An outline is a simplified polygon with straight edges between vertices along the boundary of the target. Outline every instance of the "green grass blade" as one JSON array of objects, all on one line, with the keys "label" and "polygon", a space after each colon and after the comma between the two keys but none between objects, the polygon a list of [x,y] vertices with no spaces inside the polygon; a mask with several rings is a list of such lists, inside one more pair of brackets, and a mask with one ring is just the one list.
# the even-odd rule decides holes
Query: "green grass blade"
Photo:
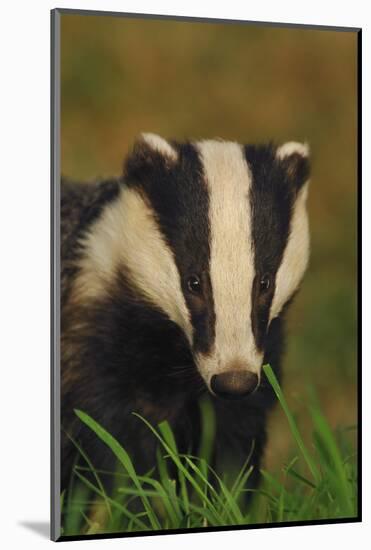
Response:
[{"label": "green grass blade", "polygon": [[231,489],[231,493],[236,500],[238,500],[241,494],[245,490],[248,479],[252,473],[254,468],[253,466],[248,467],[255,447],[255,440],[253,440],[248,456],[244,463],[233,484]]},{"label": "green grass blade", "polygon": [[[142,482],[151,486],[155,489],[156,495],[151,496],[158,496],[162,501],[165,507],[171,521],[175,527],[181,516],[180,511],[178,506],[175,511],[175,509],[173,506],[173,502],[170,497],[165,488],[158,480],[148,477],[141,477]],[[165,487],[169,487],[171,492],[174,487],[170,484]],[[179,515],[177,515],[176,510],[179,510]]]},{"label": "green grass blade", "polygon": [[248,480],[252,473],[255,467],[251,466],[248,469],[244,468],[244,472],[242,476],[240,474],[238,477],[238,481],[237,483],[235,482],[232,488],[231,493],[234,499],[237,501],[239,500],[240,496],[246,489],[247,484]]},{"label": "green grass blade", "polygon": [[312,489],[316,489],[316,485],[293,469],[294,468],[291,468],[287,469],[287,474],[294,478],[310,487]]},{"label": "green grass blade", "polygon": [[98,423],[87,414],[80,410],[75,410],[76,414],[82,422],[86,424],[111,450],[129,474],[138,491],[138,495],[141,499],[144,507],[148,515],[152,528],[156,530],[161,529],[161,526],[153,508],[147,498],[142,492],[142,487],[132,462],[128,454],[114,437],[108,432]]},{"label": "green grass blade", "polygon": [[230,515],[232,522],[235,521],[238,523],[243,523],[244,519],[236,501],[233,497],[231,493],[223,482],[221,478],[213,471],[214,475],[218,482],[221,493],[221,495],[217,492],[214,486],[205,478],[204,479],[203,473],[188,456],[184,456],[187,463],[196,474],[205,484],[213,495],[216,501],[224,512]]},{"label": "green grass blade", "polygon": [[352,492],[352,486],[348,481],[345,467],[334,436],[329,425],[324,417],[317,408],[311,407],[311,414],[313,419],[316,437],[321,457],[326,466],[326,474],[332,489],[332,491],[341,506],[343,513],[350,516],[355,515],[355,504]]},{"label": "green grass blade", "polygon": [[[162,435],[165,442],[171,449],[173,454],[172,458],[179,455],[175,439],[172,431],[167,421],[165,421],[160,423],[158,427],[160,432]],[[189,498],[187,486],[185,476],[183,471],[178,467],[178,476],[180,487],[182,499],[182,503],[186,514],[189,515]]]},{"label": "green grass blade", "polygon": [[[210,491],[216,499],[220,498],[215,488],[208,480],[204,475],[202,469],[198,467],[190,457],[186,455],[183,455],[186,462],[190,468],[194,471],[196,475]],[[202,459],[200,459],[200,462],[202,462]]]},{"label": "green grass blade", "polygon": [[[81,529],[81,512],[86,506],[88,491],[86,486],[82,484],[74,484],[74,488],[69,490],[67,502],[67,506],[63,528],[63,534],[68,535],[74,535],[80,533]],[[76,511],[75,500],[84,503],[77,507],[77,514]]]},{"label": "green grass blade", "polygon": [[272,387],[276,395],[285,414],[289,424],[291,432],[314,479],[316,484],[320,483],[321,476],[314,461],[306,447],[295,422],[279,384],[277,379],[270,365],[265,365],[263,368],[268,380]]},{"label": "green grass blade", "polygon": [[[130,512],[126,507],[122,506],[114,499],[108,498],[112,507],[119,509],[122,514],[136,524],[137,524],[139,529],[144,530],[148,530],[150,527],[138,519],[136,515]],[[84,476],[77,471],[76,470],[76,475],[82,482],[84,484],[89,488],[100,496],[103,497],[103,496],[100,490]],[[147,512],[144,513],[148,518]]]},{"label": "green grass blade", "polygon": [[213,449],[213,445],[215,438],[216,424],[215,413],[214,408],[208,395],[200,400],[201,428],[201,440],[198,454],[200,459],[204,459],[205,463],[208,464],[211,462]]},{"label": "green grass blade", "polygon": [[159,448],[156,453],[157,458],[157,462],[161,485],[163,486],[167,494],[170,501],[176,517],[178,521],[173,523],[175,528],[182,519],[182,513],[179,505],[178,498],[176,491],[176,481],[173,479],[171,479],[168,470],[166,460],[162,455]]},{"label": "green grass blade", "polygon": [[87,464],[90,472],[93,474],[102,493],[103,497],[109,516],[112,517],[111,507],[110,506],[104,487],[102,483],[99,475],[88,456],[82,448],[74,438],[69,434],[65,432],[67,436],[71,441],[77,449]]},{"label": "green grass blade", "polygon": [[[165,440],[153,427],[147,420],[136,413],[132,413],[136,416],[142,420],[152,432],[160,442],[171,458],[177,467],[178,471],[180,471],[191,485],[200,498],[207,503],[209,508],[216,514],[217,514],[215,507],[211,501],[205,496],[203,491],[195,479],[185,467],[181,461],[178,454],[172,448]],[[167,429],[165,426],[165,432]]]},{"label": "green grass blade", "polygon": [[231,525],[235,525],[235,521],[229,519],[221,518],[219,514],[215,514],[213,510],[206,506],[201,506],[190,501],[190,511],[196,514],[196,517],[194,518],[197,522],[195,526],[204,527],[205,525],[205,520],[207,521],[206,525],[211,526]]},{"label": "green grass blade", "polygon": [[279,498],[278,505],[278,509],[277,520],[278,522],[282,522],[284,519],[284,507],[286,490],[283,488],[281,491]]},{"label": "green grass blade", "polygon": [[88,535],[93,535],[98,533],[103,530],[99,523],[91,521],[89,517],[83,512],[81,512],[81,514],[85,521],[88,527],[85,534]]}]

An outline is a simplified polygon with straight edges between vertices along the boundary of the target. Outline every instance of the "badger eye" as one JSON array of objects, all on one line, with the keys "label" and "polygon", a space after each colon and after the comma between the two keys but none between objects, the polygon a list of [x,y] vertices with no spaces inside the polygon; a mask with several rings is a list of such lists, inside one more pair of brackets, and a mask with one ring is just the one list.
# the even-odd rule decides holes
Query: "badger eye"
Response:
[{"label": "badger eye", "polygon": [[190,292],[194,294],[200,294],[202,289],[201,282],[198,276],[196,275],[192,275],[188,278],[187,282],[187,286]]},{"label": "badger eye", "polygon": [[263,293],[267,291],[270,288],[271,284],[271,278],[269,274],[265,274],[261,277],[260,282],[260,292]]}]

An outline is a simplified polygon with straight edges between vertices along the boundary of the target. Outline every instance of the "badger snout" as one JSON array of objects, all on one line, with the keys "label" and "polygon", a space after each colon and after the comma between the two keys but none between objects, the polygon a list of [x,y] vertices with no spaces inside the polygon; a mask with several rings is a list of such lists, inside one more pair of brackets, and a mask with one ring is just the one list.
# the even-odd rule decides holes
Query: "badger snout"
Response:
[{"label": "badger snout", "polygon": [[238,370],[233,370],[231,371],[226,371],[212,376],[210,382],[210,387],[213,393],[218,396],[227,399],[237,399],[248,395],[254,392],[257,388],[259,384],[259,379],[257,374],[250,371]]}]

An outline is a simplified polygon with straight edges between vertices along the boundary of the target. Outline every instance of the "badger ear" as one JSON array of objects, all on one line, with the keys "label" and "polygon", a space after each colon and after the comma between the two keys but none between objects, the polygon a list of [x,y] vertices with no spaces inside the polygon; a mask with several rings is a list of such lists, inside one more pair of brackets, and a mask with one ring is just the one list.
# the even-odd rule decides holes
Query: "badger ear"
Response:
[{"label": "badger ear", "polygon": [[175,164],[178,158],[177,150],[165,139],[153,133],[143,133],[136,139],[132,150],[124,162],[124,176],[129,179],[140,179],[153,172],[168,169]]},{"label": "badger ear", "polygon": [[307,143],[287,142],[276,149],[276,157],[280,162],[286,173],[288,178],[296,188],[297,192],[309,178],[310,174],[309,151],[309,147]]},{"label": "badger ear", "polygon": [[167,140],[156,134],[152,133],[142,133],[137,141],[137,145],[143,148],[147,148],[149,151],[160,154],[170,160],[176,161],[178,157],[178,154],[176,150]]}]

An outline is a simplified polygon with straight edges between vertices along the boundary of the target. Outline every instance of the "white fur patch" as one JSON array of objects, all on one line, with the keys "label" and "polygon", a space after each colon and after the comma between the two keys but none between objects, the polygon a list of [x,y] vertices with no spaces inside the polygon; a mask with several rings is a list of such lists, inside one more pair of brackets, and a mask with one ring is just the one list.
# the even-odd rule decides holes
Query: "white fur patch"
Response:
[{"label": "white fur patch", "polygon": [[290,156],[293,154],[298,154],[304,157],[309,157],[309,145],[306,143],[301,143],[292,141],[284,144],[279,147],[276,152],[276,156],[281,160],[286,157]]},{"label": "white fur patch", "polygon": [[237,143],[213,141],[205,141],[196,144],[200,153],[210,196],[209,216],[211,239],[210,273],[216,318],[214,347],[208,355],[198,354],[197,360],[200,371],[205,380],[209,382],[212,375],[233,368],[233,364],[243,365],[248,370],[259,374],[263,356],[256,348],[251,321],[251,305],[252,287],[255,274],[251,230],[249,193],[251,182],[251,175],[241,146]]},{"label": "white fur patch", "polygon": [[178,156],[177,151],[163,138],[153,133],[142,133],[141,136],[142,140],[146,142],[152,149],[162,154],[175,161],[177,160]]},{"label": "white fur patch", "polygon": [[123,188],[118,199],[105,208],[101,218],[94,224],[84,243],[86,253],[80,263],[81,271],[75,285],[76,298],[97,298],[105,296],[117,272],[117,268],[122,265],[128,268],[136,285],[148,300],[165,312],[171,320],[178,324],[192,343],[192,327],[182,291],[179,274],[172,254],[157,226],[152,211],[140,194],[133,189]]},{"label": "white fur patch", "polygon": [[303,186],[298,195],[295,203],[291,221],[291,226],[289,238],[284,253],[276,278],[276,287],[270,313],[270,320],[278,316],[283,306],[292,295],[297,288],[303,276],[307,266],[309,258],[309,245],[310,243],[308,217],[306,207],[306,202],[308,191],[308,183]]}]

